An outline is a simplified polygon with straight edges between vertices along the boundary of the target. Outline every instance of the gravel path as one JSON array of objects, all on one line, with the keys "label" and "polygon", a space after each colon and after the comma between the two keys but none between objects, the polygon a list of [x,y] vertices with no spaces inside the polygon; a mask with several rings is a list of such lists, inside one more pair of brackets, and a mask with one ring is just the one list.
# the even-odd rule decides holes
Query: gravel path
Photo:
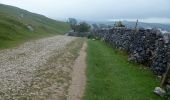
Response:
[{"label": "gravel path", "polygon": [[25,43],[22,45],[18,47],[12,49],[2,50],[0,52],[0,97],[1,99],[4,95],[5,96],[10,98],[11,93],[16,93],[25,88],[31,86],[32,82],[35,77],[36,74],[34,74],[37,70],[38,69],[45,65],[49,59],[51,57],[55,54],[56,57],[62,53],[65,49],[68,44],[77,39],[78,38],[63,36],[57,36],[53,37],[42,39],[37,40]]}]

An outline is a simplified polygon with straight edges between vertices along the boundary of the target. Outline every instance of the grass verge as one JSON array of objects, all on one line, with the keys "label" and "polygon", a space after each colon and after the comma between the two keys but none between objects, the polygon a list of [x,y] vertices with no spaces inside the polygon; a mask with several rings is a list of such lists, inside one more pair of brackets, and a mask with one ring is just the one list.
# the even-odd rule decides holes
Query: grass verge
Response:
[{"label": "grass verge", "polygon": [[149,69],[146,69],[142,68],[142,66],[130,63],[127,60],[127,56],[126,56],[120,52],[115,49],[111,48],[111,46],[107,45],[107,44],[100,41],[95,41],[89,40],[88,43],[88,51],[87,49],[88,54],[87,61],[88,65],[87,72],[87,86],[84,98],[84,100],[158,100],[162,99],[160,98],[153,93],[154,87],[159,86],[159,82],[157,81],[155,77]]}]

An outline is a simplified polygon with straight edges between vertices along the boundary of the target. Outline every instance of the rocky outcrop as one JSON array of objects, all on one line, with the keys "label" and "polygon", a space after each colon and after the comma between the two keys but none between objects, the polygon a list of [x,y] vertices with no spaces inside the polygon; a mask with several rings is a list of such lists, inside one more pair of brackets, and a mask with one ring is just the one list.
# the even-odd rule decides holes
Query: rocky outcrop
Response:
[{"label": "rocky outcrop", "polygon": [[27,25],[28,30],[30,31],[34,31],[34,27],[33,29],[32,25]]}]

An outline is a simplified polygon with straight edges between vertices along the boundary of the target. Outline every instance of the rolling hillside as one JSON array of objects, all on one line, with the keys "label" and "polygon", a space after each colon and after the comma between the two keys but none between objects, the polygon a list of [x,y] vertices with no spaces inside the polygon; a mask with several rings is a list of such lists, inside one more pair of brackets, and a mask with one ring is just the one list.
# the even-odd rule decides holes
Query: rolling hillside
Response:
[{"label": "rolling hillside", "polygon": [[[170,32],[170,24],[166,24],[156,23],[152,23],[140,22],[140,21],[139,19],[138,28],[157,28],[163,30],[161,31],[166,31]],[[102,27],[108,27],[108,25],[112,27],[113,25],[114,27],[115,21],[103,21],[101,22],[87,22],[90,24],[94,24],[94,23],[101,26],[102,24]],[[125,24],[126,27],[130,28],[134,28],[136,23],[137,22],[131,21],[123,21],[122,20],[123,24]]]},{"label": "rolling hillside", "polygon": [[[138,27],[149,28],[158,28],[162,30],[170,32],[170,25],[168,24],[152,23],[149,23],[139,22]],[[134,28],[134,27],[136,23],[137,22],[129,21],[123,21],[123,22],[126,26],[130,28]]]},{"label": "rolling hillside", "polygon": [[14,46],[28,40],[42,37],[55,35],[59,34],[63,34],[68,31],[69,31],[70,28],[68,24],[67,23],[54,20],[48,18],[42,15],[37,14],[26,11],[16,7],[0,4],[0,48],[5,48],[9,47]]}]

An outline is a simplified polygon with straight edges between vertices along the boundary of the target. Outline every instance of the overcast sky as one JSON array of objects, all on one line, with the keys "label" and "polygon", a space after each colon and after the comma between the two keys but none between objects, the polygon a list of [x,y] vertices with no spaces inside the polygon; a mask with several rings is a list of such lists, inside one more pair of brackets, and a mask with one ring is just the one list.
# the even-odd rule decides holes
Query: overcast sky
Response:
[{"label": "overcast sky", "polygon": [[62,19],[66,19],[70,17],[72,17],[83,20],[90,20],[101,21],[110,20],[123,19],[134,20],[138,19],[143,21],[150,22],[170,23],[170,0],[0,0],[0,3],[16,6],[30,11],[48,16],[48,17],[61,20]]}]

